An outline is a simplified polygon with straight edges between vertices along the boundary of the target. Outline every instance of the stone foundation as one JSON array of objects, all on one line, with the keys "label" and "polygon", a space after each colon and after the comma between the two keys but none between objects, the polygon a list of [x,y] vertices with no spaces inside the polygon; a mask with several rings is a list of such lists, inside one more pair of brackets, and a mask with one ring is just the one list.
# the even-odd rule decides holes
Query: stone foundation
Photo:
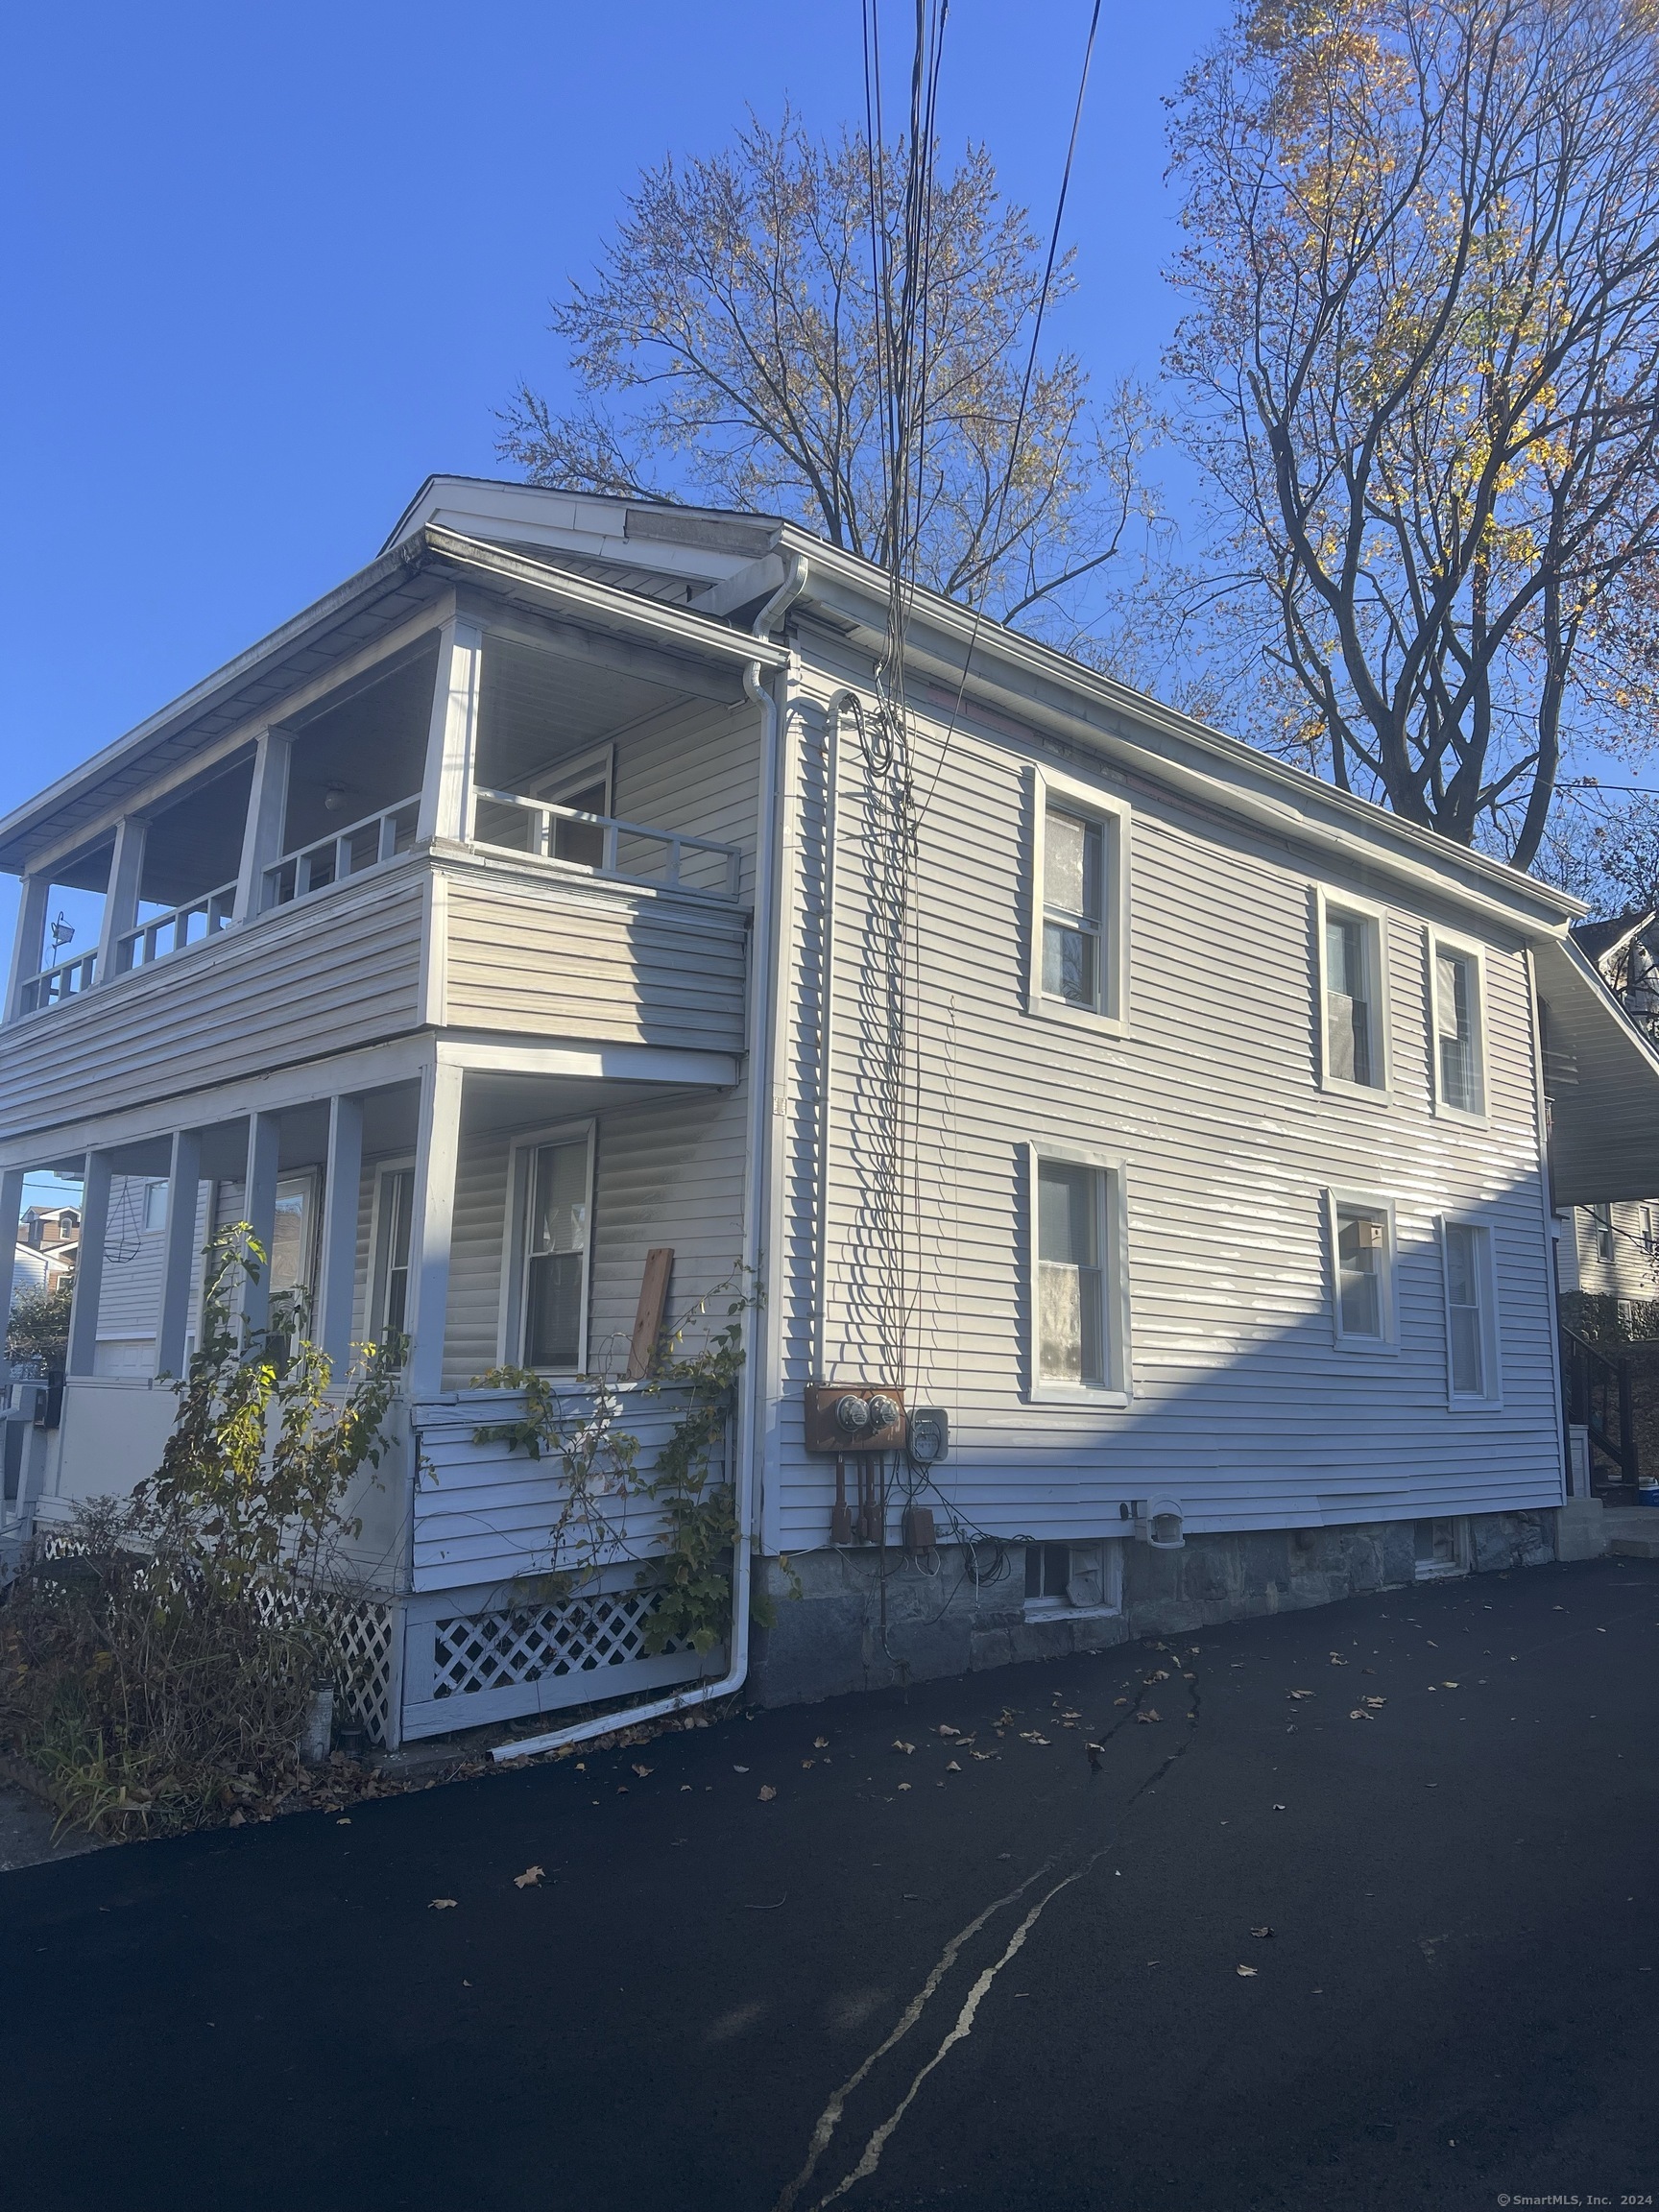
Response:
[{"label": "stone foundation", "polygon": [[[790,1563],[802,1585],[798,1600],[775,1560],[757,1562],[762,1585],[776,1600],[777,1625],[756,1634],[748,1689],[757,1703],[778,1705],[1103,1648],[1144,1635],[1190,1630],[1413,1583],[1415,1578],[1413,1524],[1380,1523],[1339,1527],[1191,1535],[1179,1551],[1159,1551],[1132,1539],[1122,1539],[1122,1596],[1116,1609],[1024,1616],[1022,1547],[1006,1545],[1001,1578],[974,1582],[962,1546],[941,1547],[937,1575],[921,1573],[897,1551],[887,1553],[884,1589],[879,1554],[862,1549],[794,1554]],[[1546,1564],[1556,1555],[1553,1510],[1469,1516],[1469,1567],[1479,1573]],[[982,1572],[990,1548],[979,1551]]]}]

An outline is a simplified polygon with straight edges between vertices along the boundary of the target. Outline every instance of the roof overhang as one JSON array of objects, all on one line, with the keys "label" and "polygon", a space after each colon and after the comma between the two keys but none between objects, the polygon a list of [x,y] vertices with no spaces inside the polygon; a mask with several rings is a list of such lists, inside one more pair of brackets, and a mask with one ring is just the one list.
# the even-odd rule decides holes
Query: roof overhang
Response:
[{"label": "roof overhang", "polygon": [[663,684],[690,678],[696,669],[721,668],[737,697],[744,665],[783,666],[788,652],[702,613],[662,604],[436,526],[407,535],[389,552],[0,822],[0,872],[21,874],[40,858],[63,854],[103,834],[126,804],[163,776],[268,715],[277,719],[294,691],[428,611],[436,616],[447,593],[465,584],[558,625],[636,644]]},{"label": "roof overhang", "polygon": [[1537,990],[1548,1011],[1551,1075],[1552,1195],[1559,1206],[1650,1198],[1659,1193],[1659,1053],[1628,1017],[1595,967],[1570,939],[1557,938],[1534,947]]}]

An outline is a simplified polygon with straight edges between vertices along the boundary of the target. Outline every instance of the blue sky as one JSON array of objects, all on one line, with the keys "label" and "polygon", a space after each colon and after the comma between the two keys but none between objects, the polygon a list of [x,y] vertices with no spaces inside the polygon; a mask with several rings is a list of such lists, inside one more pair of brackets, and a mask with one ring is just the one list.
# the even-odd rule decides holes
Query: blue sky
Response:
[{"label": "blue sky", "polygon": [[[863,112],[859,11],[848,0],[810,10],[735,1],[698,10],[648,0],[605,9],[491,0],[466,11],[417,0],[230,9],[157,1],[142,10],[106,5],[20,11],[8,32],[12,93],[0,168],[11,336],[0,355],[0,416],[10,439],[3,583],[12,647],[0,720],[0,812],[99,748],[371,558],[408,496],[430,470],[496,471],[493,414],[520,376],[557,390],[563,362],[545,328],[547,299],[586,266],[641,164],[723,144],[747,105],[773,121],[786,97],[827,132]],[[1070,206],[1082,287],[1058,326],[1105,380],[1154,366],[1176,308],[1160,273],[1176,238],[1164,179],[1163,98],[1231,11],[1230,0],[1152,9],[1106,0]],[[955,0],[947,36],[940,127],[947,151],[985,139],[1011,193],[1050,223],[1089,13],[1088,0]],[[9,946],[16,889],[0,877],[0,943]],[[905,12],[888,0],[886,33],[897,55]]]}]

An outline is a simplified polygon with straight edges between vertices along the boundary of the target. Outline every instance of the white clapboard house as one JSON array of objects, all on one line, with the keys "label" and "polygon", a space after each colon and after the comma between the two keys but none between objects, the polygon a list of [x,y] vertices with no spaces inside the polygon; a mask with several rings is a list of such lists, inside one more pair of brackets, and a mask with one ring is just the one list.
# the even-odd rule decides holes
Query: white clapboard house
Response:
[{"label": "white clapboard house", "polygon": [[[877,696],[890,611],[883,574],[778,520],[441,477],[424,485],[377,559],[0,824],[0,865],[23,878],[0,1048],[0,1218],[15,1220],[28,1170],[84,1179],[72,1333],[61,1400],[25,1438],[6,1527],[45,1532],[155,1466],[194,1328],[207,1227],[247,1217],[313,1299],[314,1334],[335,1357],[397,1325],[413,1337],[389,1457],[363,1496],[349,1693],[389,1740],[738,1677],[774,1700],[969,1668],[1554,1552],[1564,1457],[1551,1246],[1552,1211],[1659,1191],[1659,1059],[1569,935],[1575,902],[1193,723],[1035,642],[922,593],[910,610],[902,730]],[[499,1362],[541,1369],[579,1409],[588,1375],[613,1375],[644,1459],[675,1421],[675,1393],[627,1376],[663,1285],[670,1334],[735,1279],[762,1286],[728,1447],[744,1536],[736,1570],[779,1594],[777,1625],[709,1655],[643,1648],[655,1523],[639,1499],[617,1501],[621,1540],[558,1602],[545,1580],[561,1468],[474,1438],[504,1404],[473,1380]],[[103,895],[99,941],[51,966],[44,927],[63,891]]]}]

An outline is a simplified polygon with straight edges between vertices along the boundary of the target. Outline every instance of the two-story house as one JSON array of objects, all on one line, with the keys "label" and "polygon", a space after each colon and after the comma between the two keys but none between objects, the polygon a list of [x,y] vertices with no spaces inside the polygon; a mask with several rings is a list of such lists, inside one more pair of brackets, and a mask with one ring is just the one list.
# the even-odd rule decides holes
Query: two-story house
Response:
[{"label": "two-story house", "polygon": [[[191,1340],[208,1229],[245,1217],[275,1257],[248,1310],[299,1286],[335,1358],[396,1327],[412,1338],[390,1456],[362,1496],[349,1695],[389,1741],[605,1697],[747,1684],[773,1700],[982,1665],[1553,1553],[1564,1462],[1551,1258],[1551,1210],[1659,1190],[1659,1060],[1569,936],[1573,901],[1254,752],[1027,639],[922,592],[908,606],[902,717],[879,678],[893,613],[884,574],[779,520],[437,477],[356,576],[0,824],[0,864],[23,879],[0,1050],[0,1218],[34,1169],[83,1179],[81,1250],[60,1421],[32,1435],[9,1527],[45,1530],[155,1466]],[[756,1285],[729,1461],[739,1519],[737,1626],[725,1652],[645,1651],[652,1512],[619,1498],[614,1547],[556,1602],[544,1581],[560,1469],[476,1437],[501,1407],[473,1379],[502,1363],[541,1371],[580,1411],[591,1375],[615,1377],[647,1461],[675,1407],[638,1379],[640,1315],[665,1288],[668,1329]],[[96,948],[49,965],[44,924],[65,889],[103,897]],[[777,1626],[750,1643],[750,1577],[779,1596]],[[113,1263],[137,1203],[143,1275]]]}]

